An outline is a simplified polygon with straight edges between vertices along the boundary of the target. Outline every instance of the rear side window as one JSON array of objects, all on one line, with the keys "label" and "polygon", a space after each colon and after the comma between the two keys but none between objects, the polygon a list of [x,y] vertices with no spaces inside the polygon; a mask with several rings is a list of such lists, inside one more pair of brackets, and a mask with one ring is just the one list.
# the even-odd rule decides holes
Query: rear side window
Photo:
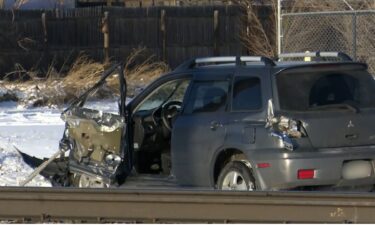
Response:
[{"label": "rear side window", "polygon": [[256,77],[236,77],[234,81],[233,95],[232,108],[233,111],[241,111],[256,110],[260,109],[262,105],[261,96],[261,90],[260,79]]},{"label": "rear side window", "polygon": [[193,84],[192,90],[186,107],[186,113],[192,113],[213,112],[224,111],[226,105],[228,93],[229,81],[200,81]]}]

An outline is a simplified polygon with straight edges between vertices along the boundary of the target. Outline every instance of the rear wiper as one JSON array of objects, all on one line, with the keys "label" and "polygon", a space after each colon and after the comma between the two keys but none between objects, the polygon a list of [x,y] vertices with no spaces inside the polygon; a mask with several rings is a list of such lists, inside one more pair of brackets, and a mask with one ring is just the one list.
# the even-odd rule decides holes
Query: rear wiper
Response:
[{"label": "rear wiper", "polygon": [[315,110],[326,109],[339,108],[343,108],[348,109],[353,112],[356,113],[360,112],[358,111],[360,110],[356,107],[350,104],[346,103],[341,103],[337,104],[331,104],[315,106],[309,107],[310,110]]}]

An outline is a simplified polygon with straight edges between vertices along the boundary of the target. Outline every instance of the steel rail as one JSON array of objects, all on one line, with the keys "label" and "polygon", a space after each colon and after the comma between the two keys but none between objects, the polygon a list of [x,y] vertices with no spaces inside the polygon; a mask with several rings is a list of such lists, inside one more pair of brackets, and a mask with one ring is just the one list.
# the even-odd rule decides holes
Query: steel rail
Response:
[{"label": "steel rail", "polygon": [[27,222],[218,222],[222,223],[239,222],[296,222],[371,223],[375,223],[375,194],[368,193],[364,194],[341,193],[301,192],[233,192],[178,190],[139,190],[117,189],[83,189],[61,188],[5,188],[0,188],[0,219],[4,221]]}]

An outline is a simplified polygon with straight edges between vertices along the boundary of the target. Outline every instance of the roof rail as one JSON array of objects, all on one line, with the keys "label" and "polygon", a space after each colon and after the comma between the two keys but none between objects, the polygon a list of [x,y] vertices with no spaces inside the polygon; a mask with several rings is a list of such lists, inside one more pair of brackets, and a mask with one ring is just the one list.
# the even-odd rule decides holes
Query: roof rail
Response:
[{"label": "roof rail", "polygon": [[351,57],[345,53],[341,52],[322,52],[319,51],[315,52],[304,52],[288,53],[284,53],[280,54],[278,58],[279,60],[285,58],[295,58],[310,57],[323,58],[321,57],[335,58],[339,58],[343,61],[353,61]]},{"label": "roof rail", "polygon": [[241,62],[263,62],[267,65],[274,66],[276,65],[274,61],[271,59],[267,57],[263,56],[241,56],[240,59]]},{"label": "roof rail", "polygon": [[182,70],[190,69],[193,68],[198,67],[201,65],[211,65],[209,64],[218,65],[224,65],[229,63],[238,66],[243,64],[241,63],[252,62],[263,62],[267,65],[274,66],[275,64],[273,60],[267,57],[261,56],[222,56],[218,57],[211,57],[197,58],[189,60],[185,62],[176,68],[175,71]]}]

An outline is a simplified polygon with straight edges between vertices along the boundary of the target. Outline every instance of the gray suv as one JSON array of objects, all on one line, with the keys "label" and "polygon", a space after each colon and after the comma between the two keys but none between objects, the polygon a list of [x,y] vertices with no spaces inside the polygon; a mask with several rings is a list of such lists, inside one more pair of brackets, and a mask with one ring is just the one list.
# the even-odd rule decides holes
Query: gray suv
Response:
[{"label": "gray suv", "polygon": [[216,57],[192,59],[184,63],[172,72],[161,77],[147,87],[129,103],[125,105],[126,83],[124,76],[118,76],[120,94],[118,114],[113,114],[85,108],[85,102],[88,96],[106,83],[106,79],[114,74],[123,74],[122,66],[115,66],[104,73],[101,80],[63,112],[62,117],[66,122],[66,130],[59,146],[65,151],[70,150],[68,169],[73,178],[73,184],[80,187],[103,186],[126,183],[126,178],[146,174],[172,180],[182,186],[212,188],[227,190],[276,190],[330,187],[372,187],[375,181],[374,169],[375,145],[375,81],[368,71],[366,64],[354,62],[345,53],[329,52],[282,54],[278,61],[265,57],[246,56],[240,57]]}]

